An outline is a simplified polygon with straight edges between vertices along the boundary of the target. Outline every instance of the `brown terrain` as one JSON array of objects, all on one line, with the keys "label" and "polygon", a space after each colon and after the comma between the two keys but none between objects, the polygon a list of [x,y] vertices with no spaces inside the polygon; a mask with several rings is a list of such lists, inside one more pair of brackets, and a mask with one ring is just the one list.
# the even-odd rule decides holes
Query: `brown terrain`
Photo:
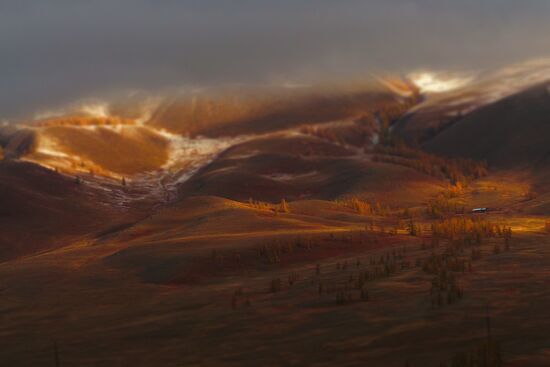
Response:
[{"label": "brown terrain", "polygon": [[[5,159],[0,162],[0,362],[7,366],[450,366],[548,366],[550,362],[550,287],[550,192],[548,188],[548,118],[545,88],[536,86],[467,112],[443,128],[429,130],[435,121],[420,121],[427,103],[377,89],[315,93],[296,92],[292,102],[279,95],[243,96],[166,100],[142,125],[121,117],[108,123],[88,117],[70,118],[0,132]],[[196,147],[187,151],[192,158],[180,155],[181,141]],[[409,122],[420,134],[407,134]],[[488,212],[472,213],[478,207],[488,208]]]}]

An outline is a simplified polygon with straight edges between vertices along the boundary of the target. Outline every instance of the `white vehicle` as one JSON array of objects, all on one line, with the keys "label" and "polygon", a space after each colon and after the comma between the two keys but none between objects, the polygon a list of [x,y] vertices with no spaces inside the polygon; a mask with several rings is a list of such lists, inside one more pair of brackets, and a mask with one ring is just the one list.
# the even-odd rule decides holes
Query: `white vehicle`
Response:
[{"label": "white vehicle", "polygon": [[486,213],[488,210],[489,209],[484,207],[482,208],[476,208],[472,209],[472,213]]}]

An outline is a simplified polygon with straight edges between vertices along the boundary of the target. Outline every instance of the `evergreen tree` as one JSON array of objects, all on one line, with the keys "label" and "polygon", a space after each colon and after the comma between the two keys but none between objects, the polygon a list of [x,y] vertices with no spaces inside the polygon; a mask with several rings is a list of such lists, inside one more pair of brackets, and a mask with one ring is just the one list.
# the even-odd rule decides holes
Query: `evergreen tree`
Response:
[{"label": "evergreen tree", "polygon": [[290,210],[287,203],[285,199],[283,198],[279,206],[279,211],[283,213],[289,213],[290,211]]}]

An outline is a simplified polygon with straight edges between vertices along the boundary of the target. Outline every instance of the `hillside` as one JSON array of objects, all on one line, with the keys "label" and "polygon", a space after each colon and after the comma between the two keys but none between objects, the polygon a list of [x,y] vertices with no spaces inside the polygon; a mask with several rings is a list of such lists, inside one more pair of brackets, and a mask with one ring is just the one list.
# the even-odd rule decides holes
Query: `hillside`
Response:
[{"label": "hillside", "polygon": [[[73,126],[60,126],[42,127],[37,130],[38,137],[37,147],[33,153],[25,156],[26,159],[69,170],[76,170],[93,171],[110,175],[126,176],[160,169],[168,160],[169,154],[169,143],[166,138],[144,127],[129,125],[115,125],[114,127],[93,125],[89,128],[84,128]],[[54,157],[48,157],[53,153]]]},{"label": "hillside", "polygon": [[542,165],[548,166],[550,151],[550,83],[544,83],[480,108],[460,118],[456,119],[452,125],[442,131],[423,145],[429,152],[450,156],[459,156],[479,160],[485,160],[492,166],[502,168],[530,167]]},{"label": "hillside", "polygon": [[[10,365],[146,366],[209,365],[232,366],[284,365],[353,366],[359,362],[384,367],[456,365],[465,358],[498,357],[513,365],[546,366],[549,295],[544,286],[550,268],[548,216],[550,207],[547,118],[550,114],[546,84],[538,86],[474,107],[442,128],[420,112],[438,103],[429,97],[408,111],[413,100],[385,91],[296,92],[198,96],[190,100],[179,96],[161,101],[149,120],[140,113],[131,114],[133,102],[111,109],[104,106],[94,115],[64,115],[0,130],[0,142],[7,152],[0,164],[0,303],[2,346],[0,360]],[[407,147],[401,140],[423,143]],[[488,314],[493,328],[487,338]],[[117,110],[126,117],[107,115]],[[473,208],[490,208],[474,214]]]},{"label": "hillside", "polygon": [[226,90],[210,93],[205,92],[171,98],[161,103],[146,124],[182,135],[215,137],[224,136],[234,136],[242,134],[261,134],[302,125],[365,117],[372,117],[375,112],[382,109],[399,108],[405,98],[375,84],[357,86],[307,87],[293,89],[277,88],[266,88]]},{"label": "hillside", "polygon": [[313,199],[331,200],[347,196],[355,196],[364,198],[374,202],[379,201],[388,204],[414,205],[424,201],[435,192],[444,188],[445,181],[422,174],[408,168],[388,164],[371,162],[371,155],[313,136],[280,134],[267,138],[254,140],[237,145],[227,150],[211,163],[201,169],[192,177],[179,187],[179,194],[183,197],[190,195],[213,195],[246,202],[250,198],[277,203],[284,198],[288,200]]},{"label": "hillside", "polygon": [[[408,113],[392,126],[392,131],[403,139],[413,143],[423,143],[471,113],[488,105],[493,104],[512,96],[544,84],[550,82],[550,59],[537,59],[496,69],[462,75],[463,85],[440,93],[428,93],[422,102],[410,109]],[[438,80],[432,76],[428,75],[433,82]]]},{"label": "hillside", "polygon": [[124,220],[124,211],[111,206],[112,202],[101,190],[94,189],[86,185],[76,183],[74,178],[67,177],[33,164],[2,161],[0,165],[0,261],[63,246],[109,225]]}]

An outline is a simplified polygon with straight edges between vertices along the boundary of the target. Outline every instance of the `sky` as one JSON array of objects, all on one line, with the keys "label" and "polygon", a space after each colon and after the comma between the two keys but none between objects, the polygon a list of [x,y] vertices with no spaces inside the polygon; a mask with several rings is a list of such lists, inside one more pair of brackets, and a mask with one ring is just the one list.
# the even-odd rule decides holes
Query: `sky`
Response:
[{"label": "sky", "polygon": [[326,80],[349,80],[375,72],[407,73],[419,69],[454,70],[485,70],[550,54],[550,1],[544,0],[337,0],[73,0],[0,0],[0,118],[13,118],[82,98],[98,98],[129,90],[157,91],[174,88],[213,86],[237,83],[265,84],[322,82]]}]

